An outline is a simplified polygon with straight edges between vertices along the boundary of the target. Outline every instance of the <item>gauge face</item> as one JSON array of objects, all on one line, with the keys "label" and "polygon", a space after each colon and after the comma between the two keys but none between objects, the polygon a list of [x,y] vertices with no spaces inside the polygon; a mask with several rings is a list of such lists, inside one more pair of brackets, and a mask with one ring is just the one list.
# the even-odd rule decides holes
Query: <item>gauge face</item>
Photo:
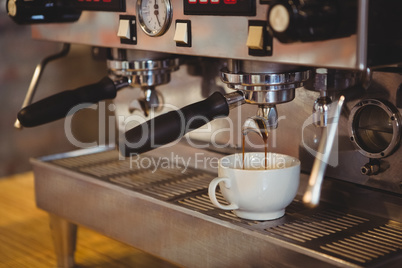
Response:
[{"label": "gauge face", "polygon": [[137,12],[141,28],[147,35],[152,36],[159,36],[166,32],[170,25],[172,14],[172,10],[170,0],[137,0]]}]

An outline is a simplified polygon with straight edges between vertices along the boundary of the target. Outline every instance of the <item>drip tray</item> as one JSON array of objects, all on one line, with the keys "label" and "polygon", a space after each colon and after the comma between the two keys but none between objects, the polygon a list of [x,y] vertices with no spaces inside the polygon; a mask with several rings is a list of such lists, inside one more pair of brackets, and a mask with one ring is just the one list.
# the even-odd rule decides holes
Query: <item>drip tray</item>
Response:
[{"label": "drip tray", "polygon": [[[121,188],[161,201],[156,204],[164,203],[177,214],[177,227],[185,223],[179,221],[182,214],[190,214],[189,224],[195,228],[200,225],[195,222],[201,220],[211,222],[216,226],[232,229],[244,236],[259,238],[274,245],[275,250],[281,249],[285,252],[294,252],[295,259],[288,259],[292,254],[273,253],[284,259],[282,264],[290,262],[297,266],[303,255],[308,256],[308,263],[315,264],[311,259],[316,259],[318,263],[339,266],[376,267],[391,263],[401,264],[402,246],[402,223],[322,202],[317,209],[308,209],[297,199],[287,208],[285,216],[275,221],[251,221],[238,218],[232,213],[214,207],[208,197],[208,184],[216,175],[210,172],[168,163],[165,168],[157,169],[150,157],[146,155],[147,161],[146,168],[137,169],[129,160],[119,160],[117,152],[115,150],[44,161],[34,161],[37,192],[38,206],[63,217],[70,218],[64,204],[63,213],[43,202],[49,202],[49,197],[40,197],[46,194],[41,186],[51,180],[41,182],[41,178],[50,176],[42,171],[51,169],[58,173],[68,172],[64,176],[98,181],[97,185],[114,185],[113,189]],[[159,246],[153,245],[153,253],[187,266],[197,266],[191,264],[191,253],[189,260],[173,255],[154,248]],[[95,229],[119,240],[129,240],[112,228],[108,231],[102,227],[98,227],[92,224]],[[211,246],[211,253],[214,246],[207,243],[215,243],[213,239],[208,241],[209,234],[201,234],[195,238],[203,241],[203,248]],[[77,217],[71,216],[74,223],[91,225],[80,221]],[[100,195],[98,202],[117,201],[108,195],[108,199],[103,201]],[[241,245],[249,248],[259,246],[250,239],[250,245]],[[171,247],[181,247],[175,239],[169,238],[173,241]],[[219,263],[213,257],[209,261],[212,267]],[[270,264],[281,263],[281,259],[272,258]],[[219,202],[226,203],[222,196],[218,194]],[[149,245],[133,244],[148,249]],[[213,233],[210,223],[208,229]],[[135,206],[128,210],[136,210]],[[94,191],[91,186],[89,193]],[[164,243],[162,237],[160,242]]]}]

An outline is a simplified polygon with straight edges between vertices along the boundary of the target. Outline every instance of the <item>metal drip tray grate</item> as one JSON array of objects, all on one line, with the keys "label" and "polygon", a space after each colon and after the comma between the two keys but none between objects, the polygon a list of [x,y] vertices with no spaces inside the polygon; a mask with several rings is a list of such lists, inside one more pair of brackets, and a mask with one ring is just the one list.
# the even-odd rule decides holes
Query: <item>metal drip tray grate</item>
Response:
[{"label": "metal drip tray grate", "polygon": [[269,228],[266,231],[279,236],[292,240],[304,243],[308,241],[340,232],[361,224],[370,220],[368,219],[349,214],[345,214],[336,210],[331,209],[325,211],[319,212],[307,217],[303,217],[293,222]]},{"label": "metal drip tray grate", "polygon": [[320,246],[324,251],[329,252],[360,263],[366,263],[393,253],[400,252],[402,248],[402,226],[400,223],[392,222],[390,224],[386,224],[355,235]]},{"label": "metal drip tray grate", "polygon": [[[162,200],[171,200],[181,196],[199,191],[204,190],[208,187],[209,183],[216,175],[206,172],[201,172],[193,168],[179,165],[172,165],[165,169],[157,169],[154,163],[159,161],[147,156],[146,161],[145,168],[141,168],[127,160],[118,160],[118,154],[115,150],[107,152],[88,155],[77,157],[78,159],[72,158],[60,159],[52,161],[52,163],[77,171],[77,172],[87,174],[93,177],[130,189],[147,194]],[[136,160],[141,162],[141,159]]]},{"label": "metal drip tray grate", "polygon": [[[277,220],[271,221],[251,221],[238,218],[233,213],[215,208],[209,200],[207,189],[210,181],[217,175],[212,173],[178,165],[169,165],[169,168],[159,169],[152,162],[145,168],[138,168],[134,166],[127,160],[118,160],[118,154],[115,150],[105,152],[54,160],[50,163],[144,194],[230,223],[264,235],[306,248],[322,255],[341,260],[342,263],[347,263],[365,267],[378,266],[390,259],[400,257],[402,253],[402,223],[356,211],[323,203],[317,209],[307,209],[297,199],[287,208],[285,216]],[[219,202],[226,203],[222,195],[218,194]]]}]

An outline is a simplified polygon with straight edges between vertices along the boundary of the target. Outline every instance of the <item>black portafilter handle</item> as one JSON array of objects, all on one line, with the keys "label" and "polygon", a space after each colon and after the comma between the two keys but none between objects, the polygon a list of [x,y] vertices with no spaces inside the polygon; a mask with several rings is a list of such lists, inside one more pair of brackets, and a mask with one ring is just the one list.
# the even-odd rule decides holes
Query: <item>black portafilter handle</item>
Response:
[{"label": "black portafilter handle", "polygon": [[83,104],[89,106],[102,100],[111,99],[115,98],[118,90],[123,88],[129,86],[128,79],[124,77],[114,81],[107,77],[106,77],[96,83],[88,85],[72,90],[67,90],[46,98],[27,106],[20,110],[17,117],[23,127],[34,127],[66,117],[70,110],[78,104]]},{"label": "black portafilter handle", "polygon": [[218,92],[215,92],[205,100],[186,106],[178,110],[169,112],[154,118],[130,130],[125,133],[125,141],[120,143],[120,154],[127,156],[144,153],[179,139],[187,133],[198,128],[219,117],[228,116],[230,109],[244,103],[243,93],[237,92],[224,95]]}]

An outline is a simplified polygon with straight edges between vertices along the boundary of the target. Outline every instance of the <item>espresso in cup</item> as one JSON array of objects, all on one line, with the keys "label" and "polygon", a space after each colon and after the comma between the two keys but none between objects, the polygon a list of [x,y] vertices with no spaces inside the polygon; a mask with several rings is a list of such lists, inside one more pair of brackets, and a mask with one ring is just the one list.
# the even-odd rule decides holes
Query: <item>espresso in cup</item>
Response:
[{"label": "espresso in cup", "polygon": [[[209,196],[211,201],[216,207],[227,210],[232,210],[238,217],[253,220],[271,220],[279,218],[283,216],[285,212],[285,208],[290,204],[296,195],[299,184],[300,176],[300,161],[296,158],[287,155],[274,153],[267,153],[265,158],[265,153],[246,153],[243,158],[243,154],[236,154],[223,157],[219,160],[218,177],[212,180],[209,186]],[[218,184],[224,198],[229,202],[229,205],[224,205],[219,203],[216,197],[216,189]]]}]

